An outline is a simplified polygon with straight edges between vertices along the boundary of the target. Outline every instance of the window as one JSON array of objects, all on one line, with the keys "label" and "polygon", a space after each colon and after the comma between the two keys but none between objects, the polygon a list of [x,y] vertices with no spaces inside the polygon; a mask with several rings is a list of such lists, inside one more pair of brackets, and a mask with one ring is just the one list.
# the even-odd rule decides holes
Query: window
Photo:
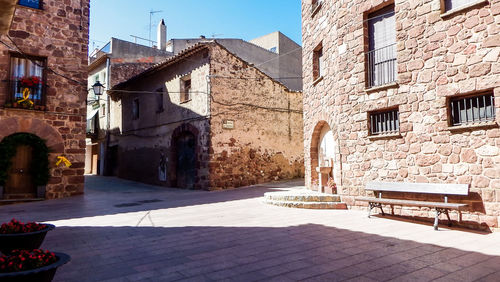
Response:
[{"label": "window", "polygon": [[324,60],[323,55],[322,44],[320,44],[314,49],[313,56],[313,80],[315,81],[324,75]]},{"label": "window", "polygon": [[42,0],[19,0],[18,4],[22,6],[24,6],[37,9],[42,9]]},{"label": "window", "polygon": [[370,135],[374,136],[378,135],[387,134],[394,134],[399,133],[399,109],[392,109],[390,110],[381,111],[370,113],[369,115]]},{"label": "window", "polygon": [[367,86],[368,88],[391,83],[396,81],[397,70],[396,59],[396,39],[395,26],[394,3],[373,13],[368,14],[368,18],[367,22],[368,28],[368,51],[366,54],[367,76]]},{"label": "window", "polygon": [[10,63],[10,72],[11,82],[10,93],[8,101],[14,105],[19,104],[31,108],[44,105],[45,101],[44,96],[44,88],[45,76],[44,72],[45,64],[45,58],[35,57],[27,57],[17,54],[11,54]]},{"label": "window", "polygon": [[311,11],[313,15],[320,9],[318,8],[320,8],[323,1],[324,0],[311,0],[311,6],[312,4]]},{"label": "window", "polygon": [[277,53],[277,47],[273,47],[269,49],[270,52]]},{"label": "window", "polygon": [[106,104],[102,104],[100,108],[101,110],[101,117],[104,117],[106,114]]},{"label": "window", "polygon": [[156,96],[157,102],[157,113],[163,112],[164,110],[163,102],[164,98],[163,88],[160,88],[156,90],[157,94]]},{"label": "window", "polygon": [[140,99],[136,98],[133,100],[132,107],[132,116],[134,120],[139,119],[139,100]]},{"label": "window", "polygon": [[493,93],[489,92],[467,97],[454,98],[450,99],[449,105],[450,109],[451,123],[452,126],[457,126],[491,121],[495,121],[495,113],[494,98]]},{"label": "window", "polygon": [[451,10],[459,9],[473,3],[475,3],[478,1],[476,0],[441,0],[441,5],[444,5],[444,12],[447,12]]},{"label": "window", "polygon": [[191,100],[191,80],[190,76],[187,76],[181,79],[181,85],[180,102],[182,103]]}]

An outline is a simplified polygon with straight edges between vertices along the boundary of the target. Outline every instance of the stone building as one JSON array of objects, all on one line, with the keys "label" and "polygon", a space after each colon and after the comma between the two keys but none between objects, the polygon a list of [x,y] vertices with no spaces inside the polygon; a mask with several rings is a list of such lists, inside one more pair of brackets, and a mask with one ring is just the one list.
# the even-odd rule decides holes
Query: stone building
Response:
[{"label": "stone building", "polygon": [[115,87],[110,91],[112,98],[120,101],[122,105],[122,123],[119,134],[111,135],[112,142],[118,142],[118,176],[125,178],[166,186],[199,189],[221,189],[248,185],[266,181],[299,177],[303,176],[302,103],[302,92],[289,90],[285,82],[280,82],[238,55],[239,49],[246,58],[263,53],[272,58],[279,58],[279,54],[250,43],[237,39],[205,40],[198,41],[164,62]]},{"label": "stone building", "polygon": [[[369,194],[363,190],[369,181],[452,183],[470,184],[469,196],[457,197],[451,200],[469,204],[469,210],[461,214],[461,224],[481,228],[498,228],[500,212],[500,130],[498,126],[500,119],[500,1],[465,0],[385,1],[326,1],[304,0],[302,4],[303,40],[305,172],[307,187],[318,189],[312,183],[318,178],[317,167],[331,167],[332,175],[344,200],[351,206],[363,204],[354,200],[355,196]],[[427,218],[433,217],[429,209],[395,207],[396,214]],[[452,213],[452,220],[459,220],[459,213]]]},{"label": "stone building", "polygon": [[[0,146],[0,176],[1,196],[5,199],[30,198],[59,198],[83,193],[84,188],[85,129],[87,72],[87,53],[89,22],[89,1],[65,1],[61,0],[43,1],[33,0],[7,1],[0,1],[2,8],[0,14],[1,29],[0,42]],[[5,29],[4,20],[11,7],[7,2],[17,3],[10,26]],[[59,162],[64,156],[71,164],[68,168],[63,161]]]},{"label": "stone building", "polygon": [[154,47],[150,47],[114,38],[110,38],[112,39],[103,47],[90,55],[89,59],[88,74],[88,88],[87,119],[86,160],[85,173],[89,174],[110,175],[116,174],[115,168],[115,164],[107,162],[107,158],[101,156],[110,156],[116,153],[116,144],[109,143],[107,136],[107,132],[116,127],[115,124],[121,123],[121,108],[120,103],[115,103],[108,99],[107,90],[99,97],[96,96],[91,87],[98,81],[105,86],[105,89],[109,89],[118,84],[125,81],[158,63],[173,55],[171,52]]}]

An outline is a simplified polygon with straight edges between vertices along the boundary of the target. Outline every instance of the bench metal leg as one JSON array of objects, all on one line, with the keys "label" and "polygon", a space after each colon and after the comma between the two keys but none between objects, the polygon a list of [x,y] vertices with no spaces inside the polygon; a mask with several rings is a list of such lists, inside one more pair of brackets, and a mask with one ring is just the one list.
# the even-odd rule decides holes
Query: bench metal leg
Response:
[{"label": "bench metal leg", "polygon": [[450,227],[452,226],[452,222],[449,215],[448,209],[445,209],[445,213],[447,217],[448,221],[448,226]]},{"label": "bench metal leg", "polygon": [[382,205],[379,203],[377,203],[369,202],[368,213],[368,218],[370,218],[371,214],[371,210],[374,208],[380,208],[382,215],[386,216],[385,215],[385,214],[382,208]]},{"label": "bench metal leg", "polygon": [[439,208],[437,208],[435,209],[436,213],[434,223],[434,229],[437,230],[438,230],[439,215],[442,215],[440,214],[445,213],[447,215],[449,223],[448,226],[451,226],[451,223],[449,215],[447,209]]}]

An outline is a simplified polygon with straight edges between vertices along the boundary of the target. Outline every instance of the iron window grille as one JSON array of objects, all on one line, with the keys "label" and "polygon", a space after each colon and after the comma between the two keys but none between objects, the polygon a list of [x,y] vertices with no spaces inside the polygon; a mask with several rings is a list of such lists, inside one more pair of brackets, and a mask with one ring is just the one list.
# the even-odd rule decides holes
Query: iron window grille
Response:
[{"label": "iron window grille", "polygon": [[19,5],[36,9],[42,9],[43,3],[43,1],[41,0],[20,0],[18,1],[18,5]]},{"label": "iron window grille", "polygon": [[493,93],[487,93],[474,96],[465,97],[459,98],[454,98],[450,100],[451,125],[456,126],[465,125],[483,122],[494,121],[495,119],[495,113],[494,98]]},{"label": "iron window grille", "polygon": [[370,113],[370,120],[369,118],[370,126],[370,135],[375,136],[385,134],[395,134],[399,133],[399,110],[397,109],[390,110],[381,112]]},{"label": "iron window grille", "polygon": [[367,88],[375,87],[391,83],[396,81],[397,72],[396,51],[396,33],[394,4],[392,4],[369,14],[365,22],[367,29],[368,50],[365,54],[366,70],[366,74],[367,80],[366,84]]},{"label": "iron window grille", "polygon": [[323,0],[312,0],[311,3],[312,4],[311,7],[311,12],[314,13],[317,11],[322,4]]}]

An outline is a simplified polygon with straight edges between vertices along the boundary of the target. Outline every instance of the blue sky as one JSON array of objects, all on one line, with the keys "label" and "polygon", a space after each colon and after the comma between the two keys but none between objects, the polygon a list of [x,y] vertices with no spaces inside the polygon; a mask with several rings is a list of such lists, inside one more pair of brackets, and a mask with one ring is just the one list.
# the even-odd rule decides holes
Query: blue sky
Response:
[{"label": "blue sky", "polygon": [[153,19],[152,40],[156,39],[156,27],[161,17],[166,20],[168,39],[175,38],[189,38],[203,36],[212,37],[215,33],[216,37],[231,38],[240,38],[248,40],[279,30],[301,45],[301,0],[91,0],[90,49],[101,47],[112,37],[133,41],[132,35],[149,38],[149,11],[154,10],[161,10],[161,13],[154,14]]}]

